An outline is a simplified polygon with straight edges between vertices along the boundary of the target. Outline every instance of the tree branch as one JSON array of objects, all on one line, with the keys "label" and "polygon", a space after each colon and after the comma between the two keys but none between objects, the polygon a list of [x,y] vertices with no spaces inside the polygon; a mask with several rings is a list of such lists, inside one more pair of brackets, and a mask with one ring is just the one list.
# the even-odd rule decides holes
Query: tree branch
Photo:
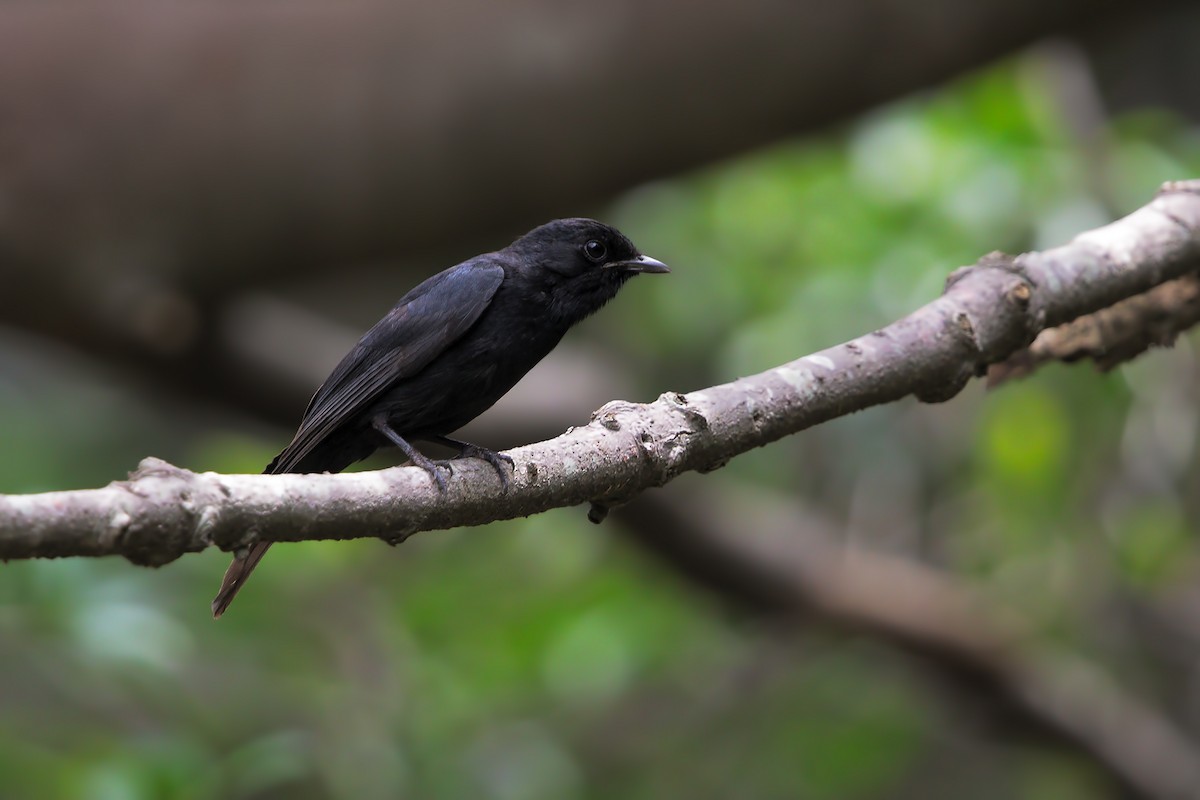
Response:
[{"label": "tree branch", "polygon": [[737,455],[828,420],[912,394],[927,403],[950,399],[974,376],[1028,344],[1040,332],[1200,269],[1200,181],[1166,184],[1152,202],[1119,221],[1080,235],[1063,247],[1011,257],[995,253],[953,273],[942,297],[880,330],[746,378],[687,394],[668,392],[649,405],[612,401],[594,413],[591,423],[550,440],[511,450],[518,468],[507,494],[485,464],[461,461],[445,495],[440,495],[422,470],[408,467],[341,475],[225,475],[193,473],[147,458],[130,480],[94,490],[0,497],[0,558],[122,554],[136,563],[158,565],[213,544],[231,550],[254,542],[378,537],[395,544],[419,531],[479,524],[592,501],[592,519],[649,487],[662,486],[683,472],[714,470]]},{"label": "tree branch", "polygon": [[1178,335],[1200,322],[1200,275],[1192,274],[1160,285],[1150,290],[1055,328],[1044,330],[1029,347],[1014,354],[1003,362],[991,365],[988,370],[988,386],[995,387],[1007,380],[1026,377],[1048,361],[1070,362],[1090,358],[1099,370],[1108,371],[1156,346],[1163,347],[1173,344]]}]

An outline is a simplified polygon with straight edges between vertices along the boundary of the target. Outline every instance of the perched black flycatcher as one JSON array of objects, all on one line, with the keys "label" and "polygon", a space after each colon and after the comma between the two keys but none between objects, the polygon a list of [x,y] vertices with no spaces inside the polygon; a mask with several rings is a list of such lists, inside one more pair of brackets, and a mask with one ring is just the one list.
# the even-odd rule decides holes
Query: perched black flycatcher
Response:
[{"label": "perched black flycatcher", "polygon": [[[415,465],[427,471],[440,490],[446,489],[445,462],[432,461],[409,444],[413,439],[438,443],[457,449],[459,457],[476,457],[490,462],[507,490],[512,458],[447,436],[493,405],[553,348],[569,328],[602,307],[633,274],[669,272],[664,263],[640,254],[628,238],[610,226],[585,218],[554,220],[529,232],[503,250],[474,257],[428,279],[403,296],[394,308],[362,337],[315,393],[290,444],[266,467],[266,474],[336,472],[386,446],[395,445]],[[271,544],[258,542],[234,559],[211,606],[215,617],[221,616]]]}]

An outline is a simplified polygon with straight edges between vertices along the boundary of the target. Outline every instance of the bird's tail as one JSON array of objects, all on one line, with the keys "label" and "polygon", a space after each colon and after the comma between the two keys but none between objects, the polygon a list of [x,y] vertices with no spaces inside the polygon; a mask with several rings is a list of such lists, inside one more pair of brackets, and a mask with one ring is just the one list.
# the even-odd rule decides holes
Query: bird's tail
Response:
[{"label": "bird's tail", "polygon": [[[234,557],[224,576],[218,592],[211,605],[214,619],[219,618],[226,610],[271,545],[267,543],[255,543],[247,549],[244,555]],[[293,470],[307,451],[296,451],[294,439],[291,444],[276,456],[264,470],[264,474],[277,474]]]},{"label": "bird's tail", "polygon": [[259,542],[249,547],[244,556],[240,555],[234,558],[223,578],[219,591],[212,603],[212,611],[214,619],[220,617],[228,607],[251,573],[270,547],[271,542]]}]

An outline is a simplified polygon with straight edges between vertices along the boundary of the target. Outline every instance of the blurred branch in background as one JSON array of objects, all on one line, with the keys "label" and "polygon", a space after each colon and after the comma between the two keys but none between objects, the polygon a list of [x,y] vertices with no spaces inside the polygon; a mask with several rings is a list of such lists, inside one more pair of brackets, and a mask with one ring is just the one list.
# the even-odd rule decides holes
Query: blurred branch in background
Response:
[{"label": "blurred branch in background", "polygon": [[1064,654],[1040,651],[1028,638],[1001,620],[963,584],[916,561],[842,543],[821,518],[770,493],[724,487],[717,503],[710,492],[654,493],[618,515],[619,528],[683,577],[741,609],[798,624],[820,623],[841,631],[865,634],[920,656],[917,663],[964,690],[960,698],[981,708],[1002,731],[1045,737],[1094,761],[1131,796],[1159,800],[1200,797],[1200,750],[1164,715],[1118,688],[1100,668]]},{"label": "blurred branch in background", "polygon": [[[8,209],[0,226],[5,251],[20,262],[85,273],[103,258],[115,269],[139,254],[185,286],[213,290],[381,253],[418,243],[491,235],[514,224],[605,199],[623,188],[832,122],[986,62],[1052,32],[1134,14],[1120,2],[977,2],[968,9],[950,0],[911,5],[898,0],[717,4],[696,8],[679,0],[610,3],[599,9],[528,0],[498,6],[477,0],[446,3],[149,4],[124,1],[70,8],[6,6],[0,31],[0,85],[7,101],[3,166],[12,196],[39,200]],[[1141,4],[1136,16],[1171,2]],[[613,137],[613,128],[630,128],[637,135]],[[164,197],[163,186],[190,188]]]},{"label": "blurred branch in background", "polygon": [[453,242],[451,263],[536,221],[585,209],[621,189],[819,127],[963,72],[1054,32],[1124,22],[1180,3],[1061,0],[1057,2],[856,0],[846,3],[752,1],[695,6],[674,0],[570,6],[539,0],[497,4],[458,0],[448,3],[153,4],[132,1],[56,6],[9,4],[0,9],[0,94],[4,99],[0,152],[0,252],[6,271],[0,319],[134,368],[152,381],[283,421],[295,412],[249,375],[227,331],[239,294],[272,280],[287,281],[339,264]]},{"label": "blurred branch in background", "polygon": [[0,558],[122,554],[136,563],[159,565],[214,544],[229,550],[258,542],[377,536],[395,544],[418,531],[479,524],[591,501],[593,522],[602,519],[608,508],[689,471],[711,471],[735,456],[836,417],[911,395],[928,402],[949,400],[990,364],[1005,360],[1048,326],[1062,324],[1195,270],[1200,262],[1200,181],[1166,183],[1150,204],[1107,226],[1078,235],[1069,245],[1014,257],[992,254],[953,273],[941,298],[885,328],[753,376],[684,395],[670,391],[648,406],[614,401],[597,411],[590,424],[548,441],[512,450],[517,466],[510,491],[483,477],[475,463],[461,462],[446,494],[438,494],[421,469],[407,468],[343,475],[234,476],[200,475],[148,458],[129,482],[98,490],[0,497]]}]

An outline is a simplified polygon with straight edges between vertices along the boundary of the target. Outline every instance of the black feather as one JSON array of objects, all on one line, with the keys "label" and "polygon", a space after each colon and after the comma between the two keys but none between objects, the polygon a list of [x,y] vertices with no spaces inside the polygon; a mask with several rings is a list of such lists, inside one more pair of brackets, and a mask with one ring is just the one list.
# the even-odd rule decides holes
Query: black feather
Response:
[{"label": "black feather", "polygon": [[[569,328],[606,304],[629,278],[641,271],[666,272],[662,263],[641,256],[629,239],[613,228],[588,218],[556,220],[529,232],[503,250],[475,257],[428,279],[403,296],[394,308],[363,336],[315,393],[290,444],[266,467],[266,473],[339,471],[386,445],[397,444],[444,489],[445,483],[435,464],[412,447],[409,440],[440,441],[492,463],[506,487],[511,458],[445,437],[493,405],[557,344]],[[269,545],[260,543],[232,562],[213,607],[215,617],[221,615]]]}]

